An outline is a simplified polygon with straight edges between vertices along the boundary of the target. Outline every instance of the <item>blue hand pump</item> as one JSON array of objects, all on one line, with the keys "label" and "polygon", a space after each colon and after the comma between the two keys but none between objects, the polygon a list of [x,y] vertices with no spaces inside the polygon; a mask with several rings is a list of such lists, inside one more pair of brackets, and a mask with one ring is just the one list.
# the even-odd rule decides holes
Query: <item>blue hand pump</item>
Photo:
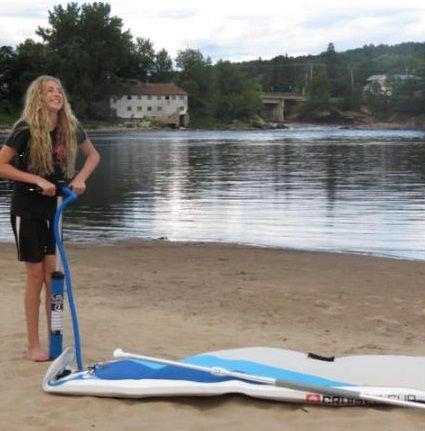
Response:
[{"label": "blue hand pump", "polygon": [[[80,337],[76,307],[73,295],[71,275],[67,256],[63,244],[61,230],[62,232],[62,219],[63,213],[69,204],[76,200],[77,196],[70,188],[62,187],[59,192],[57,206],[54,221],[54,233],[56,245],[56,265],[55,270],[52,274],[51,291],[51,322],[50,345],[49,355],[52,360],[60,355],[62,351],[63,325],[63,315],[64,309],[63,305],[64,289],[65,282],[69,307],[71,315],[73,328],[74,344],[77,366],[80,371],[84,369],[83,364]],[[61,265],[63,269],[61,272]]]}]

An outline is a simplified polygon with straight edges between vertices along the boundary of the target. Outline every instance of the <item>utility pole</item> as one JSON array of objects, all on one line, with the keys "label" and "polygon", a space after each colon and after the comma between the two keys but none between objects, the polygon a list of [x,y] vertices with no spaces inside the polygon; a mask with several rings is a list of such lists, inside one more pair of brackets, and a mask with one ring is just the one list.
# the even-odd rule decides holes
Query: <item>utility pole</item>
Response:
[{"label": "utility pole", "polygon": [[302,95],[304,96],[306,95],[306,91],[308,86],[308,73],[305,73],[305,82],[304,86],[302,90]]}]

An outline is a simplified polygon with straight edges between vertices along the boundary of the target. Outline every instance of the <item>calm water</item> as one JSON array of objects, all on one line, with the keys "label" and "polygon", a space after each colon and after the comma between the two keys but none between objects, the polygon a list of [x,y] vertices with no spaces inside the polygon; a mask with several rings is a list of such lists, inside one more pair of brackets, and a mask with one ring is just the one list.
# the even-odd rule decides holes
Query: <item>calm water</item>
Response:
[{"label": "calm water", "polygon": [[[77,241],[100,241],[131,238],[153,238],[164,237],[170,240],[193,240],[233,242],[298,249],[342,251],[425,259],[425,135],[418,131],[369,131],[311,127],[295,127],[286,130],[237,132],[193,131],[169,131],[98,133],[90,136],[102,155],[102,163],[89,182],[89,190],[67,213],[65,225],[68,238]],[[8,210],[11,186],[6,181],[0,181],[0,241],[13,241],[8,219]]]}]

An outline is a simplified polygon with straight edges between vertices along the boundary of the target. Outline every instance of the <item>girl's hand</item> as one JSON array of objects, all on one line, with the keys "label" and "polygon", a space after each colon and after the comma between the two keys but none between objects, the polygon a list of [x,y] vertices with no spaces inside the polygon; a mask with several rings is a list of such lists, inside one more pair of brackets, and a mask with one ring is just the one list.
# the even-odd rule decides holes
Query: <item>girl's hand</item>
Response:
[{"label": "girl's hand", "polygon": [[56,194],[56,186],[52,183],[42,178],[39,179],[36,184],[41,190],[41,194],[47,196],[55,196]]},{"label": "girl's hand", "polygon": [[86,189],[86,185],[84,181],[79,180],[75,178],[70,184],[69,187],[78,195],[80,195],[84,193]]}]

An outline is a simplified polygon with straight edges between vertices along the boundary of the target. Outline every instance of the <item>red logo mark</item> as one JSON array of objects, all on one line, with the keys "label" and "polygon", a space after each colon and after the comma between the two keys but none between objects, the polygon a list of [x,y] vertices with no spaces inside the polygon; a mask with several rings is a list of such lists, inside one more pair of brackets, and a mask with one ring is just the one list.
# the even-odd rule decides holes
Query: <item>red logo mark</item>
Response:
[{"label": "red logo mark", "polygon": [[306,401],[309,403],[320,403],[322,400],[322,396],[319,394],[307,394],[306,397]]}]

